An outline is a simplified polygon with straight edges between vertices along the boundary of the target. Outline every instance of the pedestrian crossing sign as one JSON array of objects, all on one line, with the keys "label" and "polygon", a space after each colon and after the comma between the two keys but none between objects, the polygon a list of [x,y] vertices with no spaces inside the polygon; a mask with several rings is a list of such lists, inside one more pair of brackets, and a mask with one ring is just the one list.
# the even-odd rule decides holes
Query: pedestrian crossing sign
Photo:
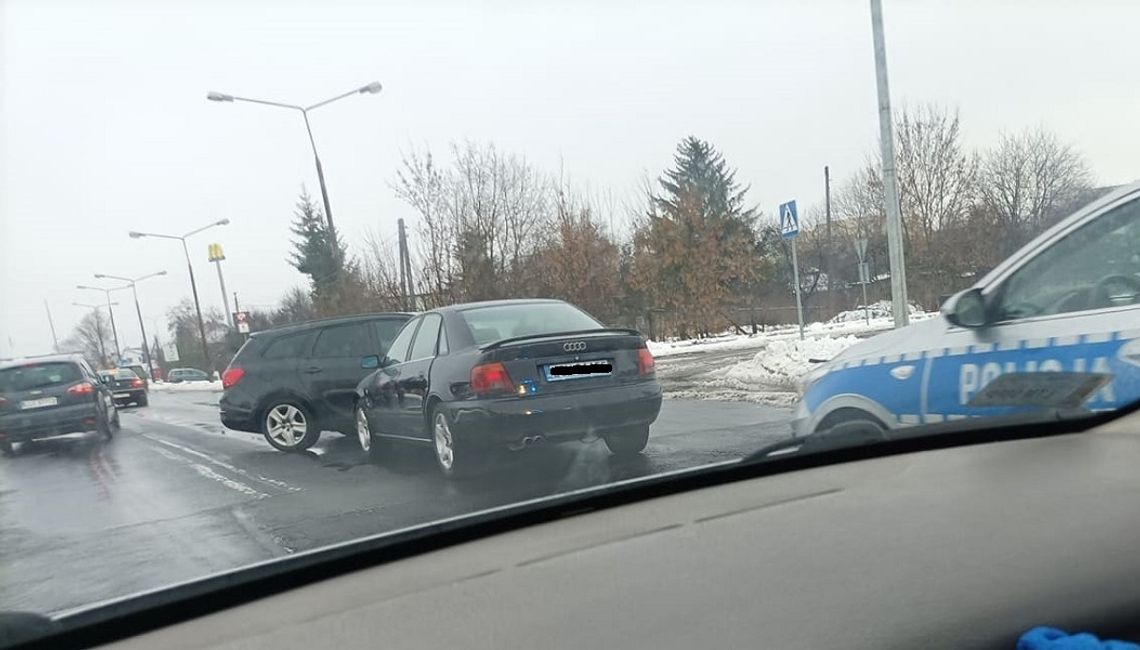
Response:
[{"label": "pedestrian crossing sign", "polygon": [[782,204],[779,207],[780,228],[782,237],[789,239],[796,237],[799,233],[799,226],[796,202],[793,200]]}]

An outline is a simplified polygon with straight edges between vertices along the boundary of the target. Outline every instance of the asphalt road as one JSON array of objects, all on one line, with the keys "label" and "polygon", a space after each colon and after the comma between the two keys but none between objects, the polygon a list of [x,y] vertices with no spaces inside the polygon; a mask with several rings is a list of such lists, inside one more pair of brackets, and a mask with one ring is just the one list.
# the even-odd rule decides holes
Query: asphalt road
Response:
[{"label": "asphalt road", "polygon": [[666,400],[645,454],[627,459],[611,457],[603,442],[530,448],[510,455],[497,470],[475,480],[452,484],[438,475],[428,447],[395,446],[386,460],[372,463],[360,450],[355,439],[327,432],[310,452],[292,455],[275,451],[260,436],[225,430],[216,419],[216,393],[151,393],[151,407],[122,411],[122,430],[113,441],[102,443],[89,436],[72,436],[24,445],[15,458],[0,458],[0,610],[56,612],[167,585],[307,549],[519,501],[605,483],[738,458],[789,433],[788,411],[756,404],[691,400]]}]

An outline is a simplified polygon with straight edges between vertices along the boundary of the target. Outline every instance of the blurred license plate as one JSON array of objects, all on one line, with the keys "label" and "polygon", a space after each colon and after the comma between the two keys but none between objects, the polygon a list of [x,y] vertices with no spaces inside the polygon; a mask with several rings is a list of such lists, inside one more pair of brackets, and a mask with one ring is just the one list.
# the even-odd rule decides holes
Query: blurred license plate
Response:
[{"label": "blurred license plate", "polygon": [[118,398],[123,398],[130,397],[130,393],[124,392],[120,393],[113,393],[113,397]]},{"label": "blurred license plate", "polygon": [[549,365],[545,367],[545,377],[549,382],[595,377],[606,376],[612,374],[612,360],[597,360],[593,361]]},{"label": "blurred license plate", "polygon": [[20,401],[20,408],[23,410],[28,410],[58,405],[58,401],[56,397],[49,397],[37,399]]}]

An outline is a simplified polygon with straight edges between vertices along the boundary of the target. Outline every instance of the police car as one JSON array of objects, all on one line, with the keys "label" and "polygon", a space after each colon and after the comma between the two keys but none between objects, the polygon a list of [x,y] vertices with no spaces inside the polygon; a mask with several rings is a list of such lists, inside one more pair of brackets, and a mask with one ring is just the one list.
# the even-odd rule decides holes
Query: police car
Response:
[{"label": "police car", "polygon": [[[1114,410],[1140,399],[1140,187],[1139,183],[1117,189],[1088,205],[1031,241],[970,288],[945,301],[940,316],[862,341],[812,371],[804,381],[793,425],[797,435],[805,435],[851,421],[874,426],[889,436],[891,430],[911,425],[1075,407],[1089,411]],[[1075,404],[1062,404],[1064,394],[1080,395]]]}]

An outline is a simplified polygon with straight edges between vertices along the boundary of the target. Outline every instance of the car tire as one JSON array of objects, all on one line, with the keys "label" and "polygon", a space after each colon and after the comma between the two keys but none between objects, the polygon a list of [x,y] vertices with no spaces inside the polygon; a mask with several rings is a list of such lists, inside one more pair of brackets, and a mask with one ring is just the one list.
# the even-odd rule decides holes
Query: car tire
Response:
[{"label": "car tire", "polygon": [[855,408],[842,408],[830,414],[822,420],[815,430],[814,434],[821,434],[841,425],[849,432],[857,427],[865,429],[869,432],[876,431],[885,439],[886,428],[881,421],[865,411]]},{"label": "car tire", "polygon": [[605,443],[612,454],[619,456],[628,456],[637,454],[643,451],[647,445],[649,437],[649,424],[639,424],[618,429],[603,436]]},{"label": "car tire", "polygon": [[261,431],[268,442],[276,449],[287,452],[296,452],[308,449],[319,439],[320,428],[311,412],[305,405],[294,399],[274,399],[263,411],[260,419]]},{"label": "car tire", "polygon": [[362,450],[368,457],[372,461],[378,461],[383,459],[386,455],[384,452],[384,441],[376,436],[373,432],[369,421],[362,405],[358,404],[355,409],[355,413],[354,418],[357,440],[360,445]]},{"label": "car tire", "polygon": [[147,407],[149,402],[149,398],[147,394],[143,394],[137,401],[136,403],[138,407]]},{"label": "car tire", "polygon": [[7,457],[13,457],[15,454],[15,450],[12,442],[5,440],[0,442],[0,455]]},{"label": "car tire", "polygon": [[109,441],[113,439],[116,428],[113,423],[117,420],[119,414],[116,409],[113,416],[116,420],[112,420],[112,413],[104,412],[103,417],[97,422],[96,427],[97,432],[102,440]]},{"label": "car tire", "polygon": [[447,479],[460,480],[477,476],[485,470],[489,460],[489,450],[480,449],[472,444],[456,441],[452,432],[452,422],[443,409],[433,409],[427,421],[428,433],[432,443],[433,456],[440,471]]}]

